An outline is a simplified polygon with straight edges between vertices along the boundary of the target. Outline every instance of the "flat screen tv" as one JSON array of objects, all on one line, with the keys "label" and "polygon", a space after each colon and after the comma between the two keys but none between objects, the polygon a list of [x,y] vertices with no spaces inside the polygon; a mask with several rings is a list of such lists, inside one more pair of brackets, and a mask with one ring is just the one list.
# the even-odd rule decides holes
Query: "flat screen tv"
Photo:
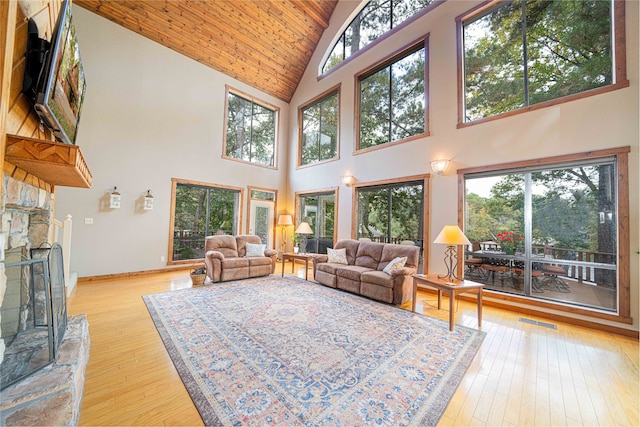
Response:
[{"label": "flat screen tv", "polygon": [[[70,0],[65,0],[61,8],[50,43],[37,37],[37,28],[34,22],[29,22],[29,45],[27,55],[27,61],[23,89],[32,99],[37,113],[46,126],[50,128],[58,141],[70,144],[75,144],[79,121],[86,88],[85,77],[79,50],[75,26],[73,20]],[[35,38],[33,33],[35,28]]]}]

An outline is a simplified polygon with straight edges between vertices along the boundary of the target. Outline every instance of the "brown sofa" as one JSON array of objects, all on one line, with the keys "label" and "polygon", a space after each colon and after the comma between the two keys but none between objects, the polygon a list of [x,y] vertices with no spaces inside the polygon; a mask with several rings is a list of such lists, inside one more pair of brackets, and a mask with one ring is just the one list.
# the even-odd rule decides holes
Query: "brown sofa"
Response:
[{"label": "brown sofa", "polygon": [[[412,298],[413,282],[411,275],[417,273],[420,249],[416,246],[389,244],[351,240],[341,240],[336,243],[335,249],[346,249],[346,256],[348,264],[329,263],[327,254],[314,257],[314,272],[315,280],[323,285],[344,290],[384,302],[395,304],[402,304]],[[408,257],[405,266],[391,274],[387,274],[382,270],[396,257]]]},{"label": "brown sofa", "polygon": [[260,237],[253,235],[217,235],[205,237],[205,262],[208,277],[214,282],[226,281],[273,274],[276,264],[277,251],[270,249],[265,249],[262,256],[246,256],[247,250],[247,243],[254,244],[261,244]]}]

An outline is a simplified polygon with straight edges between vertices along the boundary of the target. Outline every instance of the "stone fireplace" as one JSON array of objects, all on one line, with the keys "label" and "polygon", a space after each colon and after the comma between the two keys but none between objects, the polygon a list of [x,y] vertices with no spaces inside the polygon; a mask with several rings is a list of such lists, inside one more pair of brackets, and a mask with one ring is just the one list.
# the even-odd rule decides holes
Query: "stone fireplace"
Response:
[{"label": "stone fireplace", "polygon": [[[66,292],[62,264],[62,252],[59,245],[50,246],[49,237],[53,222],[53,194],[3,174],[3,187],[0,236],[1,259],[0,268],[0,361],[2,388],[2,399],[0,403],[0,425],[73,425],[77,423],[84,382],[84,371],[88,360],[89,346],[88,326],[85,315],[66,317]],[[53,292],[48,285],[55,282]]]}]

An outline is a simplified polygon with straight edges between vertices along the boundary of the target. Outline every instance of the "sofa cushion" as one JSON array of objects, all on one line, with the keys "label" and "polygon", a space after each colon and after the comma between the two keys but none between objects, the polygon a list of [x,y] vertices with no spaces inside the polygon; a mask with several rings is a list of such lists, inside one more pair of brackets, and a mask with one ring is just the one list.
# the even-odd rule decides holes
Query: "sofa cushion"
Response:
[{"label": "sofa cushion", "polygon": [[348,266],[342,265],[336,270],[336,275],[339,277],[343,277],[351,280],[358,281],[360,280],[360,277],[363,272],[371,271],[371,269],[367,267],[360,266],[346,265]]},{"label": "sofa cushion", "polygon": [[221,261],[222,269],[244,268],[248,268],[249,266],[249,259],[245,258],[236,257],[234,258],[226,258]]},{"label": "sofa cushion", "polygon": [[244,256],[251,257],[262,257],[264,256],[264,252],[266,248],[266,245],[262,244],[260,244],[246,243],[246,255]]},{"label": "sofa cushion", "polygon": [[349,265],[354,265],[358,250],[360,242],[353,240],[341,240],[336,243],[334,249],[342,249],[342,248],[346,249],[347,261]]},{"label": "sofa cushion", "polygon": [[217,251],[222,253],[226,257],[234,258],[239,256],[238,249],[235,236],[227,235],[219,235],[217,236],[210,236],[205,239],[205,243],[206,251]]},{"label": "sofa cushion", "polygon": [[396,258],[395,258],[384,267],[383,272],[389,275],[391,275],[395,272],[403,268],[406,263],[407,259],[407,257],[398,257]]},{"label": "sofa cushion", "polygon": [[248,262],[250,267],[261,266],[271,266],[272,262],[271,258],[260,256],[262,257],[247,257]]},{"label": "sofa cushion", "polygon": [[237,246],[238,256],[242,257],[246,256],[246,243],[257,244],[261,244],[261,238],[256,235],[239,235],[234,237],[237,242]]},{"label": "sofa cushion", "polygon": [[379,266],[377,269],[382,271],[393,259],[400,257],[407,257],[407,260],[405,264],[406,267],[417,268],[419,263],[420,248],[416,246],[387,244],[383,248]]},{"label": "sofa cushion", "polygon": [[339,264],[331,263],[323,262],[325,263],[320,263],[316,265],[316,270],[336,275],[336,270],[339,268],[344,267],[344,264]]},{"label": "sofa cushion", "polygon": [[380,262],[385,244],[381,243],[373,242],[360,242],[358,248],[357,255],[355,261],[355,265],[369,268],[375,270],[377,270]]},{"label": "sofa cushion", "polygon": [[346,253],[346,248],[336,249],[332,249],[328,248],[327,250],[328,258],[327,262],[331,263],[347,265],[348,263]]},{"label": "sofa cushion", "polygon": [[362,282],[373,284],[389,288],[393,288],[394,284],[394,279],[395,278],[384,272],[378,271],[368,271],[362,273],[360,278]]}]

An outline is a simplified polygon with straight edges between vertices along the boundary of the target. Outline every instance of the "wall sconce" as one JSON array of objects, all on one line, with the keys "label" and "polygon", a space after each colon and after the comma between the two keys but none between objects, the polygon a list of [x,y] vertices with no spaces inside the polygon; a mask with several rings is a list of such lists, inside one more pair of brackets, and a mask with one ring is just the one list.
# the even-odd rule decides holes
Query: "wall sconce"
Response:
[{"label": "wall sconce", "polygon": [[344,185],[349,186],[350,186],[355,182],[355,178],[351,175],[345,175],[341,177],[341,179]]},{"label": "wall sconce", "polygon": [[144,197],[144,204],[143,206],[144,210],[152,210],[154,201],[153,197],[150,191],[152,190],[147,190],[147,193]]},{"label": "wall sconce", "polygon": [[117,191],[117,187],[114,187],[114,188],[110,195],[110,202],[109,207],[113,209],[122,207],[121,206],[121,196],[119,192]]},{"label": "wall sconce", "polygon": [[442,175],[449,163],[449,160],[443,159],[440,159],[432,161],[431,162],[430,164],[432,169],[437,175]]}]

